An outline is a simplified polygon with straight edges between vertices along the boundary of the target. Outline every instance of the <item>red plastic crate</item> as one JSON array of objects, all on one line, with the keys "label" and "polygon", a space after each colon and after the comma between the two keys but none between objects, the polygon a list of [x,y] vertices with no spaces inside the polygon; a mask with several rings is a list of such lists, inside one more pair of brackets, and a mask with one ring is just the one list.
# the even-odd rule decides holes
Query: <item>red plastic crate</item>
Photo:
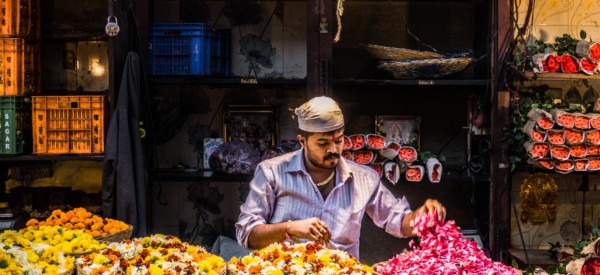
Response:
[{"label": "red plastic crate", "polygon": [[104,152],[104,134],[105,96],[32,96],[33,144],[33,152],[36,154],[48,155],[67,154],[100,154]]}]

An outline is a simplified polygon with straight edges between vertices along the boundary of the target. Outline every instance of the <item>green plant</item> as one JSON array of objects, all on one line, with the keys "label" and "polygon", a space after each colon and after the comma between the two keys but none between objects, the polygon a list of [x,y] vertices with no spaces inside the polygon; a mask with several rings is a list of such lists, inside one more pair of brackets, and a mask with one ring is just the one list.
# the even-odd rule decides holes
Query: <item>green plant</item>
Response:
[{"label": "green plant", "polygon": [[518,68],[525,70],[532,70],[532,59],[533,55],[540,53],[545,53],[550,46],[541,40],[535,40],[534,44],[525,47],[523,42],[520,38],[519,41],[513,53],[514,55],[512,63]]},{"label": "green plant", "polygon": [[440,154],[440,155],[435,154],[429,151],[419,151],[418,153],[418,157],[421,163],[426,164],[428,159],[431,158],[435,158],[437,159],[441,162],[445,162],[446,161],[446,157],[445,156]]},{"label": "green plant", "polygon": [[[576,46],[579,40],[576,39],[572,37],[568,34],[563,34],[563,36],[561,37],[556,37],[555,40],[556,43],[550,45],[552,49],[558,53],[559,54],[568,53],[573,56],[576,56]],[[584,32],[579,35],[583,34],[584,38],[586,35],[584,31],[583,31]]]}]

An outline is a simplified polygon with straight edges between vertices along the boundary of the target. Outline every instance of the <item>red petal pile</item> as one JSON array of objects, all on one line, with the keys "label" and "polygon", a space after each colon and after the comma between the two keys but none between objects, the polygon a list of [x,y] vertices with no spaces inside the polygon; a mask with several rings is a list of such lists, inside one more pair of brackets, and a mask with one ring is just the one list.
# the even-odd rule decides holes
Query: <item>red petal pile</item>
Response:
[{"label": "red petal pile", "polygon": [[422,238],[419,246],[414,246],[412,240],[410,244],[413,250],[405,253],[398,254],[393,258],[386,262],[376,266],[376,271],[382,275],[401,274],[411,275],[415,274],[484,274],[488,275],[495,274],[518,274],[518,270],[498,262],[494,262],[485,256],[484,252],[480,250],[475,242],[463,237],[454,221],[439,221],[435,218],[437,214],[432,215],[422,214],[416,217],[413,223],[413,233]]}]

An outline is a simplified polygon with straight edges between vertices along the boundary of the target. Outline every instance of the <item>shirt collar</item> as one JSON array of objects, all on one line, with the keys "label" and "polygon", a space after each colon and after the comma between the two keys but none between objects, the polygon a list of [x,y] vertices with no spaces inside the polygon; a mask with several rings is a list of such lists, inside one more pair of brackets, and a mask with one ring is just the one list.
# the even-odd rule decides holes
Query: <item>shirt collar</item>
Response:
[{"label": "shirt collar", "polygon": [[[303,157],[304,153],[304,148],[302,148],[292,153],[293,155],[290,160],[287,167],[286,172],[302,172],[308,174],[305,166]],[[344,157],[340,157],[340,159],[336,168],[336,172],[340,174],[342,182],[346,182],[353,174],[348,165],[347,161]]]}]

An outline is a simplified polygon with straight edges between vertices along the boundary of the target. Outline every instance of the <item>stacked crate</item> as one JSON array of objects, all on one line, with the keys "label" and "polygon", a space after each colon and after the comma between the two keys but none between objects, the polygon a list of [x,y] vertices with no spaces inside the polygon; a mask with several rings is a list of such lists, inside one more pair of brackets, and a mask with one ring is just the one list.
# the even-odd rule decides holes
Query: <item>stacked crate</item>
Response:
[{"label": "stacked crate", "polygon": [[39,0],[1,0],[0,5],[0,131],[0,155],[12,155],[30,152],[32,146],[31,137],[31,102],[28,96],[39,92],[41,87],[39,46],[40,34],[40,9]]},{"label": "stacked crate", "polygon": [[200,23],[157,23],[150,26],[150,49],[149,53],[150,57],[150,73],[154,75],[195,75],[230,76],[231,50],[231,39],[230,30],[211,30],[210,24]]}]

